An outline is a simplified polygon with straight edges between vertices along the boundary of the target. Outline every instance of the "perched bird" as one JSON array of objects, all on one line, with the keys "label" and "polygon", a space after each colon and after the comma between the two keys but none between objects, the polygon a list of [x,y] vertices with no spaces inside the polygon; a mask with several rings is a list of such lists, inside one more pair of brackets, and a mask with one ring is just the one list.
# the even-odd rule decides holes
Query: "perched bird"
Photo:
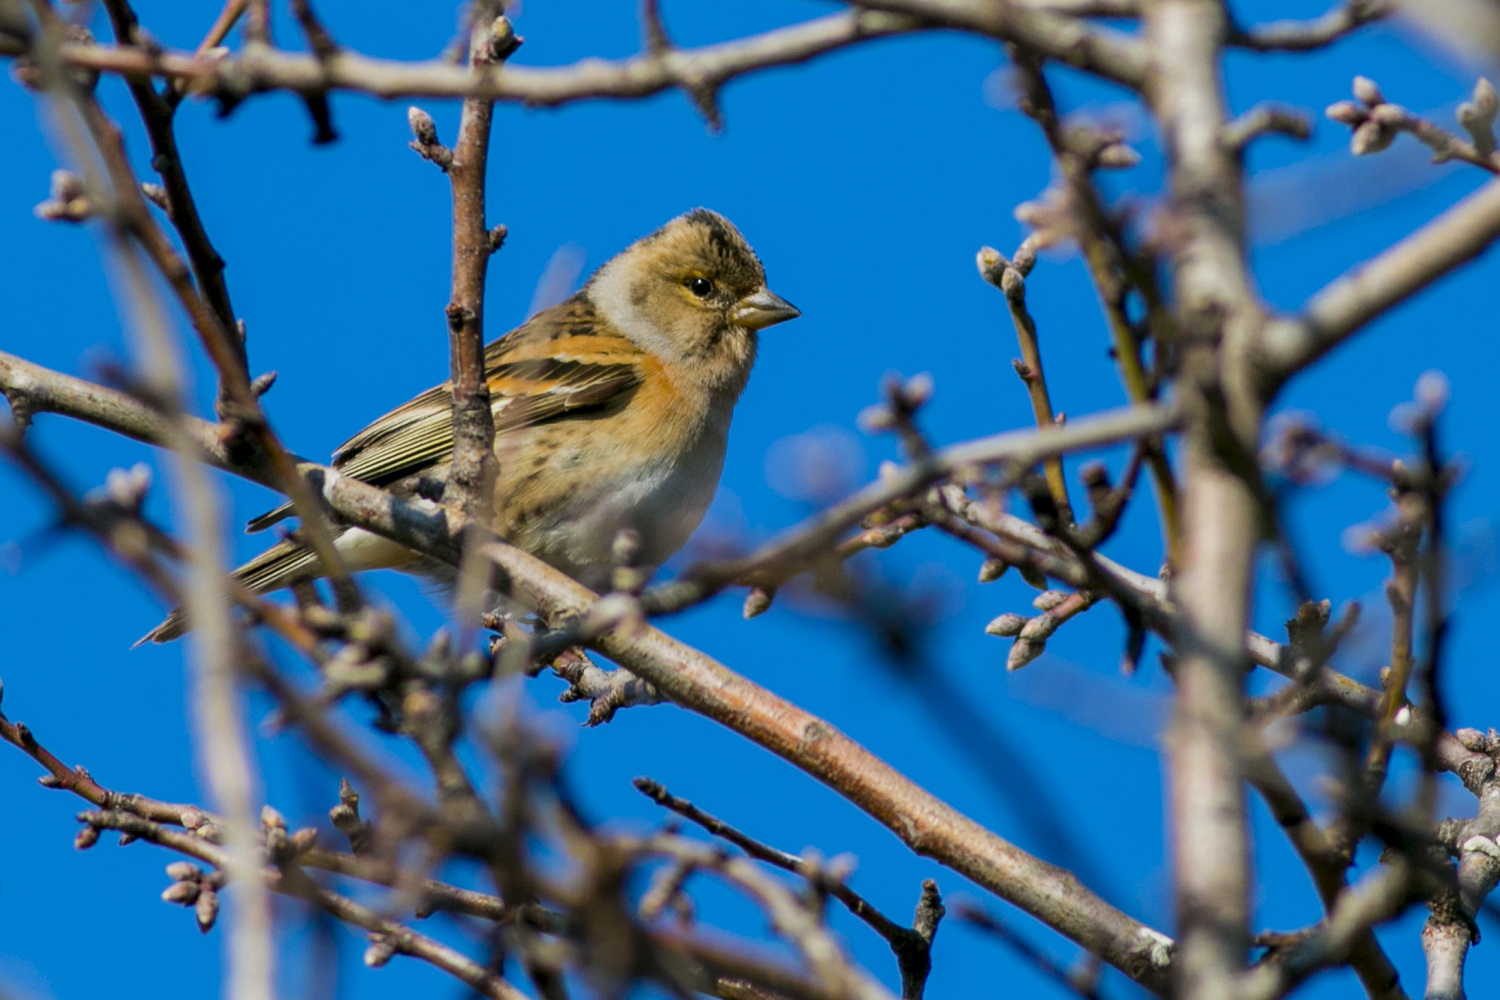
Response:
[{"label": "perched bird", "polygon": [[[608,583],[616,536],[627,527],[640,535],[639,566],[653,570],[681,547],[701,520],[718,486],[731,417],[755,361],[758,330],[801,315],[797,309],[767,288],[763,266],[738,230],[718,213],[699,208],[669,222],[602,265],[576,294],[486,346],[485,361],[495,426],[494,452],[498,465],[492,501],[492,527],[500,536],[594,588]],[[331,466],[344,474],[406,497],[429,496],[447,477],[453,446],[450,385],[444,382],[379,418],[338,448]],[[326,575],[314,553],[293,536],[275,545],[234,573],[255,592],[267,592]],[[365,530],[343,527],[334,541],[350,570],[389,568],[442,575],[430,560]],[[184,634],[188,625],[179,609],[141,641],[165,642]],[[292,512],[286,504],[250,522],[252,532],[281,520]]]}]

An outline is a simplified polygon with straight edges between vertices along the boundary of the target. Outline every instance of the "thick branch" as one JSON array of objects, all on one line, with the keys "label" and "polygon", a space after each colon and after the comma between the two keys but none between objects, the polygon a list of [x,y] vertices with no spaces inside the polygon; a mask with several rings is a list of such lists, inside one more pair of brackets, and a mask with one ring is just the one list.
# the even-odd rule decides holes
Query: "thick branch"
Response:
[{"label": "thick branch", "polygon": [[1239,738],[1244,719],[1245,635],[1249,616],[1254,553],[1261,533],[1260,505],[1251,480],[1260,424],[1259,402],[1249,390],[1248,349],[1262,323],[1249,278],[1244,246],[1244,185],[1239,155],[1221,140],[1228,112],[1221,77],[1221,46],[1228,27],[1223,5],[1205,0],[1157,0],[1145,7],[1145,30],[1155,63],[1149,94],[1169,160],[1170,209],[1176,289],[1174,311],[1182,338],[1179,381],[1187,417],[1183,495],[1183,562],[1173,590],[1182,613],[1175,634],[1177,692],[1169,740],[1174,878],[1180,942],[1173,971],[1178,994],[1198,1000],[1228,1000],[1248,956],[1250,909],[1250,855]]},{"label": "thick branch", "polygon": [[[707,716],[773,752],[833,788],[891,830],[918,853],[937,860],[1035,916],[1154,991],[1165,989],[1166,938],[1093,895],[1070,873],[1027,854],[939,800],[828,724],[747,680],[706,655],[638,621],[624,621],[598,636],[592,644],[680,705]],[[424,510],[370,486],[308,464],[303,469],[323,476],[323,495],[343,519],[456,566],[466,522],[454,512]],[[67,412],[144,440],[153,440],[161,421],[126,397],[0,353],[0,386],[25,384],[25,397],[34,409]],[[493,538],[488,548],[516,598],[556,622],[581,617],[599,600],[596,594],[526,553]],[[1047,434],[1007,435],[954,450],[969,463],[1002,461],[1023,454],[1030,462],[1059,447],[1080,443],[1101,429],[1083,420]],[[227,461],[207,422],[187,421],[209,460],[269,485],[265,470],[239,470]],[[1161,411],[1132,411],[1134,422],[1116,416],[1111,433],[1158,433],[1165,424]]]}]

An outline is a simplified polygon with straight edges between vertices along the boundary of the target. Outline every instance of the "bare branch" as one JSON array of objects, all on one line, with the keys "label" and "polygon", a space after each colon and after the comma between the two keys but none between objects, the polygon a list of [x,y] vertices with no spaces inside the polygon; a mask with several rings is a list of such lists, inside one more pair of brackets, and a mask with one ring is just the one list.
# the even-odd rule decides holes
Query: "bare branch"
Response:
[{"label": "bare branch", "polygon": [[[392,954],[404,954],[421,959],[454,976],[483,996],[496,1000],[528,1000],[526,996],[494,972],[456,951],[340,894],[319,885],[293,864],[285,868],[264,870],[263,875],[268,885],[279,893],[304,899],[343,921],[375,933],[390,947]],[[229,860],[224,849],[195,834],[171,829],[127,813],[108,811],[94,811],[81,814],[80,819],[94,827],[119,830],[136,838],[161,845],[220,868],[228,868]]]},{"label": "bare branch", "polygon": [[[1115,358],[1130,401],[1137,403],[1154,402],[1158,391],[1143,362],[1144,328],[1131,320],[1126,298],[1134,284],[1151,314],[1163,312],[1152,263],[1132,263],[1120,223],[1109,213],[1092,175],[1097,162],[1082,154],[1065,130],[1042,61],[1033,54],[1012,46],[1011,55],[1021,86],[1020,109],[1039,125],[1050,146],[1068,192],[1068,201],[1075,215],[1072,226],[1109,325]],[[1181,519],[1176,478],[1161,444],[1153,441],[1144,456],[1150,467],[1166,544],[1166,563],[1173,568],[1180,563]]]},{"label": "bare branch", "polygon": [[[458,138],[446,172],[452,188],[452,294],[445,312],[449,335],[454,451],[443,499],[474,524],[488,525],[495,473],[494,424],[485,359],[484,302],[489,260],[505,236],[504,226],[491,231],[486,219],[486,185],[493,102],[483,97],[469,97],[463,101]],[[470,11],[469,64],[477,74],[503,62],[520,44],[508,19],[489,3],[477,3]],[[476,545],[472,547],[460,570],[455,604],[460,620],[466,623],[458,645],[468,646],[471,627],[478,621],[486,574]]]},{"label": "bare branch", "polygon": [[640,98],[671,89],[720,85],[739,76],[774,67],[798,63],[852,44],[930,27],[915,18],[868,11],[851,11],[723,44],[614,61],[588,60],[569,67],[494,67],[480,74],[445,60],[411,63],[371,58],[345,49],[321,57],[260,48],[218,60],[172,51],[71,44],[61,46],[60,56],[73,66],[131,76],[156,76],[182,81],[191,92],[223,95],[237,100],[259,91],[284,90],[311,96],[345,89],[387,99],[421,97],[479,97],[534,106],[555,106],[579,100]]},{"label": "bare branch", "polygon": [[[1258,736],[1250,735],[1246,739],[1253,744],[1247,755],[1247,776],[1260,792],[1312,877],[1326,912],[1331,914],[1340,904],[1343,896],[1350,891],[1346,871],[1353,852],[1346,856],[1313,819],[1297,791]],[[1371,1000],[1406,1000],[1397,971],[1370,928],[1350,933],[1347,957]]]},{"label": "bare branch", "polygon": [[1247,1000],[1274,1000],[1287,994],[1291,989],[1314,973],[1343,961],[1357,942],[1366,939],[1373,927],[1396,916],[1408,901],[1411,878],[1410,864],[1400,859],[1389,866],[1384,866],[1364,879],[1340,893],[1326,920],[1313,933],[1284,956],[1277,956],[1258,965],[1244,976],[1239,995]]},{"label": "bare branch", "polygon": [[[1035,915],[1149,988],[1162,989],[1167,958],[1162,936],[1096,897],[1068,873],[1025,853],[920,788],[827,723],[768,692],[710,658],[639,621],[623,621],[591,644],[678,704],[713,719],[779,755],[842,794],[913,847]],[[1159,408],[1134,408],[1046,432],[1013,433],[958,446],[896,478],[907,487],[891,495],[900,495],[954,468],[1005,461],[1034,462],[1060,448],[1093,446],[1161,431],[1173,425],[1173,413]],[[321,474],[323,495],[341,518],[456,566],[466,522],[454,512],[430,512],[378,489],[309,464],[305,470]],[[160,423],[145,408],[100,389],[0,353],[0,385],[8,385],[18,372],[34,409],[62,408],[148,441]],[[486,545],[517,599],[555,621],[583,617],[598,600],[597,595],[523,551],[492,537]],[[209,457],[235,471],[206,423],[188,424]],[[814,521],[819,545],[836,536],[857,505],[846,505],[836,517]],[[863,503],[882,500],[891,486],[880,482],[860,495]],[[792,554],[815,548],[806,540],[789,539],[785,548]]]},{"label": "bare branch", "polygon": [[1173,864],[1180,941],[1173,967],[1177,993],[1200,1000],[1224,1000],[1235,996],[1235,980],[1248,960],[1250,905],[1248,825],[1238,735],[1244,720],[1245,635],[1249,614],[1254,555],[1261,532],[1261,504],[1250,479],[1262,412],[1245,361],[1263,322],[1246,261],[1243,171],[1239,156],[1221,140],[1228,115],[1221,76],[1221,46],[1228,27],[1223,6],[1184,0],[1160,0],[1145,7],[1145,33],[1155,61],[1148,99],[1159,120],[1170,170],[1170,225],[1177,235],[1171,248],[1177,296],[1173,312],[1183,338],[1179,385],[1187,408],[1183,493],[1183,561],[1172,591],[1182,614],[1175,633],[1177,694],[1169,739]]},{"label": "bare branch", "polygon": [[1126,408],[1072,421],[1067,425],[1037,432],[1016,431],[946,448],[927,456],[897,474],[865,487],[847,500],[813,518],[746,558],[691,567],[679,579],[652,589],[642,599],[649,613],[657,613],[689,606],[734,583],[773,587],[799,572],[861,519],[899,498],[911,496],[932,483],[968,467],[1003,463],[1025,469],[1051,455],[1108,445],[1166,431],[1176,426],[1176,414],[1171,408],[1151,405]]},{"label": "bare branch", "polygon": [[[1014,263],[992,248],[982,248],[978,256],[979,271],[985,281],[1002,291],[1016,331],[1022,359],[1014,366],[1031,399],[1034,418],[1039,428],[1052,427],[1058,422],[1050,397],[1041,355],[1036,323],[1026,305],[1026,277],[1036,262],[1036,250],[1029,239],[1018,249]],[[1044,463],[1046,481],[1061,522],[1065,525],[1073,524],[1074,517],[1060,458],[1051,458]]]},{"label": "bare branch", "polygon": [[1304,52],[1325,47],[1341,39],[1366,24],[1383,18],[1390,13],[1392,5],[1388,0],[1346,0],[1342,5],[1311,21],[1281,21],[1265,23],[1247,28],[1233,28],[1228,42],[1234,46],[1263,52],[1278,51]]},{"label": "bare branch", "polygon": [[[152,148],[152,166],[161,177],[168,216],[179,234],[196,278],[198,289],[225,329],[234,329],[237,320],[223,276],[225,263],[210,240],[189,185],[174,131],[176,101],[156,92],[149,78],[133,77],[127,80]],[[125,0],[111,0],[105,5],[119,45],[137,45],[139,26],[134,12]],[[222,415],[232,399],[222,385],[218,407]],[[244,340],[238,342],[238,363],[248,371]]]},{"label": "bare branch", "polygon": [[1262,342],[1260,365],[1271,385],[1277,387],[1352,336],[1371,321],[1486,250],[1500,235],[1500,179],[1489,183],[1406,238],[1332,282],[1309,299],[1301,314],[1269,323]]},{"label": "bare branch", "polygon": [[1457,116],[1461,125],[1471,136],[1468,140],[1401,106],[1387,101],[1378,86],[1369,78],[1357,76],[1352,89],[1357,100],[1336,102],[1325,110],[1326,117],[1350,128],[1350,151],[1357,156],[1375,154],[1387,149],[1400,133],[1409,133],[1433,151],[1433,162],[1438,164],[1456,160],[1469,163],[1493,174],[1500,174],[1500,152],[1496,151],[1493,122],[1500,104],[1494,89],[1487,79],[1479,78],[1472,100],[1460,105]]},{"label": "bare branch", "polygon": [[660,784],[648,778],[637,778],[634,783],[637,789],[660,805],[701,826],[710,833],[738,846],[750,856],[807,878],[819,892],[827,892],[884,939],[896,955],[903,983],[902,1000],[920,1000],[931,965],[931,943],[944,910],[936,885],[931,879],[924,882],[922,895],[913,927],[904,927],[887,917],[839,878],[806,859],[769,846],[700,809],[687,800],[672,795]]},{"label": "bare branch", "polygon": [[1254,139],[1267,135],[1280,134],[1300,141],[1308,139],[1311,135],[1312,126],[1306,115],[1298,111],[1271,104],[1260,104],[1227,124],[1224,129],[1224,142],[1232,149],[1243,152]]},{"label": "bare branch", "polygon": [[916,16],[934,24],[973,31],[1015,44],[1030,51],[1092,73],[1131,89],[1140,89],[1147,84],[1148,68],[1146,50],[1139,40],[1111,29],[1090,26],[1087,22],[1032,5],[1019,3],[994,3],[987,0],[855,0],[861,8]]}]

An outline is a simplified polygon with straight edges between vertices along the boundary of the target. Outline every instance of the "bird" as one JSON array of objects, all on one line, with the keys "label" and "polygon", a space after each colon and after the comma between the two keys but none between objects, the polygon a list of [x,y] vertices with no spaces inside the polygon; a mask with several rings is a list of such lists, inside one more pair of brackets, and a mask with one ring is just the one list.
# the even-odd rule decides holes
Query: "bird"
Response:
[{"label": "bird", "polygon": [[[700,207],[677,217],[602,264],[576,293],[485,346],[484,362],[494,421],[494,454],[498,467],[490,503],[491,528],[501,537],[596,590],[607,585],[618,560],[615,541],[626,528],[637,535],[636,567],[651,573],[677,551],[699,525],[718,487],[732,415],[755,362],[760,330],[800,316],[799,310],[767,287],[764,266],[738,229],[722,215]],[[445,381],[395,408],[344,442],[334,453],[332,469],[414,501],[441,493],[453,452],[451,383]],[[334,545],[351,571],[392,568],[452,582],[452,570],[362,528],[338,527]],[[233,572],[255,593],[267,593],[327,575],[317,555],[293,533]],[[171,641],[191,628],[180,607],[137,643]],[[292,515],[289,502],[248,522],[249,531],[262,530]]]}]

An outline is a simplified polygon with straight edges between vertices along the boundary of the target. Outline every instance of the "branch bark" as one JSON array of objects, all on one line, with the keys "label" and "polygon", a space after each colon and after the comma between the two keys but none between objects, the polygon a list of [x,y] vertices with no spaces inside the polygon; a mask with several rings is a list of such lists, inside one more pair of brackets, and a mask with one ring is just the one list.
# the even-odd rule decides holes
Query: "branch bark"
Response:
[{"label": "branch bark", "polygon": [[1261,414],[1249,377],[1248,350],[1262,321],[1245,260],[1243,175],[1237,153],[1222,142],[1227,110],[1220,77],[1221,48],[1229,27],[1224,6],[1213,0],[1156,0],[1144,6],[1146,38],[1155,62],[1147,96],[1161,127],[1168,158],[1177,326],[1181,337],[1179,383],[1186,405],[1183,564],[1172,589],[1181,611],[1175,638],[1177,693],[1168,743],[1174,872],[1179,938],[1173,978],[1177,994],[1197,1000],[1232,1000],[1247,957],[1250,938],[1250,856],[1240,743],[1244,720],[1245,636],[1249,615],[1254,554],[1262,531],[1261,509],[1252,480]]}]

